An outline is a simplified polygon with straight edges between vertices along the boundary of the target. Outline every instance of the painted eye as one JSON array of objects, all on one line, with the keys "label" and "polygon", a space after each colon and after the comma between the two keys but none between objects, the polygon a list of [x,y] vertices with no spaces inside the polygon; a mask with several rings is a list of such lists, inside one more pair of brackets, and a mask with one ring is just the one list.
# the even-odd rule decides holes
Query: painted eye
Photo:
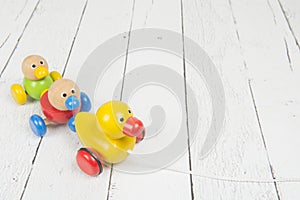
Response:
[{"label": "painted eye", "polygon": [[61,92],[61,97],[63,97],[63,98],[67,97],[67,93],[63,92],[62,94]]},{"label": "painted eye", "polygon": [[36,69],[36,65],[34,63],[31,67],[34,69],[35,67]]},{"label": "painted eye", "polygon": [[42,61],[40,61],[40,64],[43,65],[45,63]]},{"label": "painted eye", "polygon": [[74,94],[76,93],[76,90],[75,89],[71,89],[71,93]]},{"label": "painted eye", "polygon": [[127,110],[129,111],[127,112],[131,114],[132,113],[131,110]]},{"label": "painted eye", "polygon": [[120,123],[124,122],[124,118],[123,115],[119,115],[118,118],[118,122]]},{"label": "painted eye", "polygon": [[117,114],[116,112],[116,117],[118,122],[121,123],[123,123],[125,121],[123,113],[119,112]]}]

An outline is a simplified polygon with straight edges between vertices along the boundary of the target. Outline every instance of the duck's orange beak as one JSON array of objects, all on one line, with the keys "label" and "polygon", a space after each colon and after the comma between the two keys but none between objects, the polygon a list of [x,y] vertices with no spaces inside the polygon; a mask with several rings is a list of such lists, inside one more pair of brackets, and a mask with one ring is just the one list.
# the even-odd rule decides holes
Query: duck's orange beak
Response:
[{"label": "duck's orange beak", "polygon": [[134,117],[129,117],[131,118],[128,118],[124,125],[123,129],[123,133],[128,136],[133,137],[137,137],[145,134],[145,129],[143,123],[138,119]]},{"label": "duck's orange beak", "polygon": [[34,74],[36,77],[36,78],[41,79],[47,76],[49,73],[48,69],[42,66],[39,66],[35,69]]}]

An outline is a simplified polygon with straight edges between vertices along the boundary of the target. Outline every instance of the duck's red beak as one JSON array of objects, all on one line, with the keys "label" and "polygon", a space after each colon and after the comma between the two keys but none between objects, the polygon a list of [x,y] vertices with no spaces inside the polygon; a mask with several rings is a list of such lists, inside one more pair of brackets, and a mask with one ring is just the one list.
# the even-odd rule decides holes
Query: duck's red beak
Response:
[{"label": "duck's red beak", "polygon": [[131,118],[128,118],[124,125],[123,129],[123,133],[128,136],[133,137],[137,137],[144,136],[145,134],[145,129],[143,123],[138,119],[134,117],[129,117]]}]

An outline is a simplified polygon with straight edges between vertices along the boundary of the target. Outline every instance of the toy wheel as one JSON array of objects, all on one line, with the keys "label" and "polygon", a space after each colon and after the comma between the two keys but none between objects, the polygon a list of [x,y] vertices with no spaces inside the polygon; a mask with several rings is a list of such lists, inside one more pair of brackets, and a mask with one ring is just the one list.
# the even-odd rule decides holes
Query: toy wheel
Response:
[{"label": "toy wheel", "polygon": [[51,79],[54,81],[61,79],[62,79],[62,77],[60,73],[56,71],[52,71],[50,74]]},{"label": "toy wheel", "polygon": [[143,130],[141,134],[136,137],[136,143],[139,143],[140,142],[144,139],[145,135],[145,130]]},{"label": "toy wheel", "polygon": [[68,126],[71,131],[76,132],[75,123],[75,117],[73,116],[69,119],[68,124]]},{"label": "toy wheel", "polygon": [[29,122],[31,129],[34,133],[36,135],[40,137],[44,136],[46,133],[47,129],[46,125],[44,121],[40,116],[36,115],[32,115],[30,118]]},{"label": "toy wheel", "polygon": [[79,111],[84,112],[89,112],[91,109],[91,102],[88,96],[88,95],[83,92],[80,93],[81,103],[81,110]]},{"label": "toy wheel", "polygon": [[16,103],[21,105],[26,103],[27,99],[27,96],[25,91],[21,85],[17,84],[13,84],[11,87],[11,94]]},{"label": "toy wheel", "polygon": [[91,176],[96,176],[102,173],[103,169],[103,162],[99,155],[98,157],[96,152],[95,154],[94,151],[90,150],[86,148],[82,148],[78,150],[76,158],[77,163],[80,169],[85,173]]}]

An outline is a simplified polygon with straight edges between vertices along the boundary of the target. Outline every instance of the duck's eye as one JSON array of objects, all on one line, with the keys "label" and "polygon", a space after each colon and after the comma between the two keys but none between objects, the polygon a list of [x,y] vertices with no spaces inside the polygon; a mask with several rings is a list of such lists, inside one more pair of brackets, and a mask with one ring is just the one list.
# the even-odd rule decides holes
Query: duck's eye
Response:
[{"label": "duck's eye", "polygon": [[45,63],[42,61],[40,61],[40,64],[43,65]]},{"label": "duck's eye", "polygon": [[127,110],[129,111],[127,112],[131,114],[132,113],[131,110]]},{"label": "duck's eye", "polygon": [[124,118],[122,117],[120,117],[119,120],[120,123],[124,122]]},{"label": "duck's eye", "polygon": [[75,94],[76,92],[75,88],[74,90],[73,88],[71,91],[72,94]]},{"label": "duck's eye", "polygon": [[61,92],[61,96],[64,98],[67,97],[67,93],[63,92],[62,94]]},{"label": "duck's eye", "polygon": [[36,65],[34,63],[31,67],[34,69],[35,67],[36,69]]}]

